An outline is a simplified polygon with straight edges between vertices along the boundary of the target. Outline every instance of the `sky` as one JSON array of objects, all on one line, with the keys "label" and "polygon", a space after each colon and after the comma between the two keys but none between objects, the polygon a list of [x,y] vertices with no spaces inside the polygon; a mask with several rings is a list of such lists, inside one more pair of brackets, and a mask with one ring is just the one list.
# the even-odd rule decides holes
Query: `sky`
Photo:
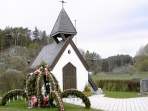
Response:
[{"label": "sky", "polygon": [[[75,43],[79,48],[84,50],[88,50],[92,52],[94,51],[98,53],[102,58],[119,54],[128,54],[134,57],[139,48],[142,47],[148,43],[148,0],[64,0],[68,3],[64,3],[64,7],[74,25],[76,19],[76,28],[78,33],[74,38]],[[14,27],[27,27],[33,31],[36,26],[41,30],[46,30],[47,34],[50,34],[51,31],[59,13],[61,9],[61,5],[60,0],[0,0],[0,28],[3,29],[7,26]]]}]

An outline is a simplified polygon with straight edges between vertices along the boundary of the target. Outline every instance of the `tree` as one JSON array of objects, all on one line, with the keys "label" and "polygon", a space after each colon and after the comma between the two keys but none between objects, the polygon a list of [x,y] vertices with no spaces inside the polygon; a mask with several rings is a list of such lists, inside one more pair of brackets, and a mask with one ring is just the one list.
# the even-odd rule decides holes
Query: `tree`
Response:
[{"label": "tree", "polygon": [[142,61],[140,66],[140,70],[143,71],[148,71],[148,59],[147,59],[143,61]]},{"label": "tree", "polygon": [[148,71],[148,56],[142,55],[144,56],[136,56],[135,58],[136,64],[135,62],[135,67],[140,71]]},{"label": "tree", "polygon": [[0,50],[2,50],[6,47],[5,36],[4,32],[0,30]]},{"label": "tree", "polygon": [[109,72],[113,71],[114,68],[121,67],[127,65],[133,65],[133,58],[131,56],[127,55],[118,55],[116,56],[111,56],[105,59],[103,59],[102,64],[102,71]]},{"label": "tree", "polygon": [[13,27],[15,28],[10,27],[6,27],[4,30],[0,30],[0,47],[1,47],[0,49],[5,49],[14,45],[15,46],[27,46],[28,48],[29,44],[36,43],[41,47],[49,43],[49,40],[51,44],[54,41],[51,38],[49,39],[46,33],[46,31],[41,31],[37,29],[37,28],[36,26],[34,31],[29,30],[28,28],[18,27]]},{"label": "tree", "polygon": [[33,32],[34,41],[35,40],[39,40],[40,36],[39,31],[36,26],[35,29]]},{"label": "tree", "polygon": [[135,57],[135,67],[140,71],[148,71],[148,44],[144,46],[145,47],[140,48]]},{"label": "tree", "polygon": [[102,67],[101,71],[105,72],[109,72],[109,64],[107,60],[105,58],[102,62]]},{"label": "tree", "polygon": [[148,56],[148,44],[144,45],[146,46],[140,48],[137,53],[136,56],[142,56],[143,55]]},{"label": "tree", "polygon": [[97,72],[101,71],[101,59],[100,55],[94,52],[92,52],[92,53],[87,50],[84,57],[85,57],[87,63],[89,67],[89,70],[96,74]]},{"label": "tree", "polygon": [[48,43],[48,38],[46,32],[47,31],[43,31],[42,33],[41,31],[41,41],[42,45],[47,45]]},{"label": "tree", "polygon": [[[28,48],[29,44],[30,44],[34,42],[31,37],[31,30],[27,29],[29,28],[17,27],[13,27],[15,28],[10,27],[6,27],[4,30],[0,30],[0,50],[2,50],[10,47],[14,45],[15,46],[27,46]],[[37,41],[36,43],[42,43],[42,40],[41,41],[38,37],[41,37],[37,35],[41,35],[42,31],[40,31],[36,28],[34,32],[34,36],[37,37]],[[43,36],[46,36],[46,32],[45,33],[44,31]],[[43,39],[44,42],[46,40],[44,39]]]}]

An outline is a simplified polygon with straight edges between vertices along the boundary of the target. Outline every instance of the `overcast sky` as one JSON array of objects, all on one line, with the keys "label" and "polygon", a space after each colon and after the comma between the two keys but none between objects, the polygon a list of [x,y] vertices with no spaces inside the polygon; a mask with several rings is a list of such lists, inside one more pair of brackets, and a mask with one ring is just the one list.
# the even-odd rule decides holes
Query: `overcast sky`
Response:
[{"label": "overcast sky", "polygon": [[[68,3],[64,4],[65,9],[74,24],[75,19],[77,20],[76,27],[78,32],[74,39],[74,40],[79,48],[86,50],[94,51],[100,54],[102,58],[106,57],[119,54],[129,54],[132,56],[134,56],[140,47],[146,45],[148,42],[148,0],[64,0]],[[54,24],[61,9],[61,3],[57,0],[0,0],[0,28],[4,29],[7,26],[17,27],[21,26],[26,27],[33,30],[36,25],[40,30],[45,30],[49,34],[52,29]]]}]

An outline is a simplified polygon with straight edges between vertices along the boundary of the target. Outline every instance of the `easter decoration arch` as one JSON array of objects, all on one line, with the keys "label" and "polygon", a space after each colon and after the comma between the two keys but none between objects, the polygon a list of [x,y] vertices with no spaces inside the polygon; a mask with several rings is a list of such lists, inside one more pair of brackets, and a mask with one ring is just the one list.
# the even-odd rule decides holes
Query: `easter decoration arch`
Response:
[{"label": "easter decoration arch", "polygon": [[65,98],[69,96],[74,96],[79,98],[82,99],[83,103],[84,103],[86,108],[90,108],[90,104],[91,106],[89,99],[81,92],[75,89],[72,89],[66,90],[63,92],[61,92],[57,81],[53,74],[50,71],[48,67],[48,65],[41,65],[39,68],[32,73],[28,74],[26,77],[26,88],[24,89],[17,89],[9,91],[8,93],[3,96],[1,104],[4,105],[5,105],[12,100],[16,100],[20,98],[25,98],[26,101],[27,99],[28,106],[29,108],[40,107],[55,107],[55,105],[58,109],[58,111],[64,111],[64,104],[62,98]]},{"label": "easter decoration arch", "polygon": [[89,100],[82,92],[75,89],[69,89],[65,90],[65,91],[61,93],[61,97],[64,98],[66,98],[70,96],[75,97],[82,99],[82,101],[85,105],[86,108],[90,108],[91,105]]},{"label": "easter decoration arch", "polygon": [[20,89],[14,89],[16,90],[12,90],[5,94],[2,99],[1,103],[2,105],[6,105],[7,102],[11,100],[17,100],[19,98],[24,99],[22,98],[27,99],[27,96],[24,90]]}]

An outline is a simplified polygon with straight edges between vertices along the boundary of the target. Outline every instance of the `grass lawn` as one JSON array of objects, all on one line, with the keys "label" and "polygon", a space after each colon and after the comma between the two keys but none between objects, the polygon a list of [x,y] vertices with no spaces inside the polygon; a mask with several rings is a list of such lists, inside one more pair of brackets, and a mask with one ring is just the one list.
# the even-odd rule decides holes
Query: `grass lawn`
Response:
[{"label": "grass lawn", "polygon": [[138,72],[135,74],[121,74],[107,73],[102,72],[95,75],[92,75],[93,80],[105,80],[103,79],[108,80],[129,80],[134,79],[137,78],[135,79],[140,78],[138,79],[148,78],[148,72],[139,72],[138,74]]},{"label": "grass lawn", "polygon": [[126,92],[112,91],[106,91],[104,92],[106,97],[117,98],[130,98],[139,97],[138,94],[138,92]]},{"label": "grass lawn", "polygon": [[[5,106],[0,106],[0,111],[58,111],[58,109],[56,108],[50,108],[52,109],[48,108],[38,108],[28,109],[25,102],[20,100],[16,100],[18,101],[14,101],[9,103]],[[101,111],[101,110],[87,109],[86,109],[83,107],[78,106],[69,104],[65,104],[65,111]]]}]

